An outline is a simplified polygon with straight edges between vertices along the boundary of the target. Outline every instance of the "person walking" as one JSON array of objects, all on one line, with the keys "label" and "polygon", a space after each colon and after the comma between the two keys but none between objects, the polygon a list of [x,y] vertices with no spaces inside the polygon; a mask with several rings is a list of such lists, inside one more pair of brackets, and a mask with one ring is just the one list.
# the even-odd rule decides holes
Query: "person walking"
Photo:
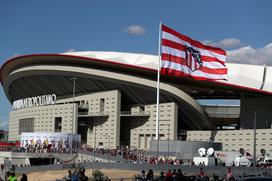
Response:
[{"label": "person walking", "polygon": [[15,172],[11,172],[10,175],[7,180],[10,181],[17,181],[17,177],[15,176]]},{"label": "person walking", "polygon": [[166,181],[173,181],[173,175],[170,169],[169,169],[167,173],[166,174]]},{"label": "person walking", "polygon": [[227,172],[226,179],[226,180],[231,181],[229,180],[234,180],[234,178],[231,168],[229,167]]},{"label": "person walking", "polygon": [[146,176],[146,179],[149,181],[153,181],[154,179],[154,174],[152,169],[150,169]]},{"label": "person walking", "polygon": [[20,181],[28,181],[27,176],[25,173],[23,173],[21,178]]},{"label": "person walking", "polygon": [[205,175],[205,174],[202,167],[200,167],[199,177],[200,175],[200,177],[204,177]]},{"label": "person walking", "polygon": [[3,173],[4,168],[4,164],[2,162],[1,166],[1,170]]}]

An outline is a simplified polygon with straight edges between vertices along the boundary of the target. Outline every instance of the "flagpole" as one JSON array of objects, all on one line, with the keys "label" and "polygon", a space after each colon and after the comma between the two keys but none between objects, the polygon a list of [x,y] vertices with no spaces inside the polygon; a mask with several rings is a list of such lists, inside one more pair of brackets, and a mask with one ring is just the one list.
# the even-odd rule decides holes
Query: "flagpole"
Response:
[{"label": "flagpole", "polygon": [[159,156],[159,111],[160,111],[159,107],[160,89],[160,77],[161,61],[161,54],[160,56],[161,52],[161,27],[162,25],[160,20],[159,27],[159,33],[158,54],[158,58],[159,62],[158,60],[157,75],[157,92],[156,109],[156,132],[157,148],[157,156]]}]

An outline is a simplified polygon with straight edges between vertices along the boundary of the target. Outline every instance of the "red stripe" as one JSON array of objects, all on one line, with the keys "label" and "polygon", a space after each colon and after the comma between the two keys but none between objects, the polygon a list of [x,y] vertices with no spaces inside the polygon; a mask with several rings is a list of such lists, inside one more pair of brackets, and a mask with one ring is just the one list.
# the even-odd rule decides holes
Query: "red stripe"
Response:
[{"label": "red stripe", "polygon": [[214,52],[219,54],[227,56],[226,55],[226,51],[225,51],[220,48],[210,46],[206,45],[204,45],[198,41],[192,39],[187,36],[184,35],[164,25],[162,25],[162,31],[172,34],[175,36],[176,36],[183,40],[188,42],[194,46],[199,48],[206,49],[206,50]]},{"label": "red stripe", "polygon": [[200,71],[212,74],[227,74],[227,68],[222,68],[218,69],[220,68],[214,69],[215,68],[211,69],[206,67],[202,67],[198,70],[202,70]]},{"label": "red stripe", "polygon": [[162,53],[161,55],[161,59],[164,60],[169,60],[169,61],[177,63],[182,64],[182,62],[186,62],[187,61],[183,58],[168,54]]},{"label": "red stripe", "polygon": [[220,63],[224,66],[225,66],[225,62],[222,61],[216,58],[207,56],[201,56],[201,60],[204,62],[216,62]]},{"label": "red stripe", "polygon": [[[173,62],[179,63],[187,60],[184,59],[184,58],[176,56],[170,54],[162,53],[161,55],[161,59],[167,60],[171,60]],[[218,61],[218,59],[210,57],[205,56],[201,56],[201,60],[204,62],[218,62],[222,64],[222,66],[225,66],[225,64],[221,62]]]},{"label": "red stripe", "polygon": [[186,51],[186,50],[185,46],[179,43],[171,41],[171,40],[166,39],[162,39],[162,45],[170,47],[178,50],[185,51]]},{"label": "red stripe", "polygon": [[[180,64],[185,66],[189,66],[186,64],[186,60],[182,58],[177,57],[167,54],[162,54],[162,55],[161,59],[164,60]],[[227,74],[227,68],[209,68],[202,66],[199,70],[206,73],[213,74]],[[190,66],[192,64],[192,60],[190,60],[189,62]]]},{"label": "red stripe", "polygon": [[[207,80],[207,78],[205,77],[194,76],[187,74],[186,74],[183,72],[171,69],[163,68],[161,70],[161,74],[169,76],[182,77],[193,78],[197,80]],[[213,78],[212,80],[214,80]]]},{"label": "red stripe", "polygon": [[[181,51],[186,51],[186,49],[184,45],[177,43],[167,39],[162,39],[162,44],[163,46],[167,46]],[[224,65],[225,65],[225,62],[220,60],[221,59],[218,59],[214,57],[206,56],[202,56],[201,54],[201,57],[202,61],[211,62],[218,62]]]},{"label": "red stripe", "polygon": [[181,77],[193,78],[197,80],[213,80],[211,81],[218,80],[222,80],[222,78],[214,79],[210,79],[206,77],[197,76],[193,76],[189,74],[184,74],[186,73],[176,70],[172,69],[162,68],[161,71],[160,71],[162,75],[172,76]]},{"label": "red stripe", "polygon": [[15,143],[13,142],[0,142],[0,146],[15,146]]}]

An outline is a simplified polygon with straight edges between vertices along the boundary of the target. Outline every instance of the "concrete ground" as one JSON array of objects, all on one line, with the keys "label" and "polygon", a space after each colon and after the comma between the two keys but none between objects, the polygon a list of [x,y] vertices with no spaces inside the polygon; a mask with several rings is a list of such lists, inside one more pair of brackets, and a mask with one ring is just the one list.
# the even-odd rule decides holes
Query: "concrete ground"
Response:
[{"label": "concrete ground", "polygon": [[[48,170],[50,171],[34,172],[27,174],[28,180],[29,181],[56,181],[54,180],[63,178],[68,175],[68,170]],[[129,180],[139,173],[138,171],[124,170],[105,169],[100,169],[104,174],[112,180],[118,180],[118,181],[122,178],[126,179],[124,180]],[[91,174],[93,170],[94,169],[86,169],[86,177],[87,175],[90,179],[91,178]],[[21,174],[19,175],[17,175],[18,180],[20,180]]]}]

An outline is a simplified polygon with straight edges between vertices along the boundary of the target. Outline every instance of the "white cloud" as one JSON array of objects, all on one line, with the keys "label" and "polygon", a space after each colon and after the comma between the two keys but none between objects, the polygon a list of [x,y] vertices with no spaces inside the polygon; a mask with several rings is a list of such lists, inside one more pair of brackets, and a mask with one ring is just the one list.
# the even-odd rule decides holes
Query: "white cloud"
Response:
[{"label": "white cloud", "polygon": [[262,65],[265,64],[271,66],[272,66],[272,43],[269,43],[269,44],[263,47],[259,48],[256,49],[250,46],[246,46],[235,50],[227,51],[227,62],[239,63],[254,64]]},{"label": "white cloud", "polygon": [[145,28],[139,25],[131,25],[129,26],[124,28],[124,31],[129,34],[134,35],[140,35],[145,34],[146,31]]},{"label": "white cloud", "polygon": [[202,43],[213,46],[223,48],[236,48],[242,45],[242,44],[241,40],[234,38],[225,38],[227,39],[223,39],[218,42],[215,42],[211,40],[204,40]]},{"label": "white cloud", "polygon": [[218,44],[222,46],[227,48],[230,47],[236,47],[241,45],[242,44],[240,40],[239,39],[231,38],[227,38],[229,39],[224,39],[220,41],[219,42]]},{"label": "white cloud", "polygon": [[75,52],[75,49],[73,48],[66,50],[66,53],[71,52]]}]

